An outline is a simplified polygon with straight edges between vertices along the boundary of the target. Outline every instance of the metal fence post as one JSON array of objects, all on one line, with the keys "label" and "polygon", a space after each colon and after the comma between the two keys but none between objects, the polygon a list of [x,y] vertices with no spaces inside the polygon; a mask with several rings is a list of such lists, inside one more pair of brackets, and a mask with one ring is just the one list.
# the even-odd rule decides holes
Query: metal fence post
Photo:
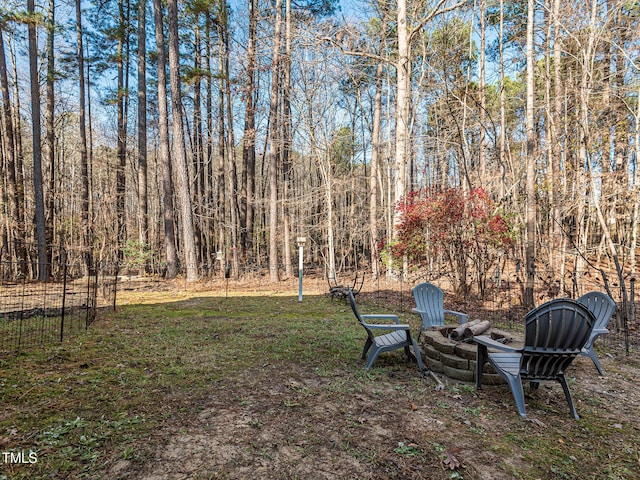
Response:
[{"label": "metal fence post", "polygon": [[60,342],[62,342],[64,337],[64,330],[65,316],[66,304],[67,282],[67,276],[68,270],[67,266],[66,255],[62,255],[63,265],[63,281],[62,302],[61,311],[60,334]]}]

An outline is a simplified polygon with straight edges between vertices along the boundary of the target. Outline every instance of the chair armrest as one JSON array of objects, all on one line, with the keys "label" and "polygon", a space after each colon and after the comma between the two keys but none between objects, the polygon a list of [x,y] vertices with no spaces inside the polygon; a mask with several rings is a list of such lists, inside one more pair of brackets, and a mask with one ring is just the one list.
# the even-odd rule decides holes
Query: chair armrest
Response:
[{"label": "chair armrest", "polygon": [[591,333],[589,338],[583,348],[584,349],[588,349],[586,350],[592,349],[595,342],[598,338],[601,335],[610,333],[608,329],[604,328],[596,328],[598,329],[593,329]]},{"label": "chair armrest", "polygon": [[477,345],[476,360],[476,372],[475,376],[476,384],[476,389],[482,389],[483,366],[487,362],[489,354],[487,349],[490,348],[501,351],[514,353],[522,351],[521,350],[510,347],[498,342],[487,336],[482,335],[478,336],[474,336],[473,339]]},{"label": "chair armrest", "polygon": [[410,326],[406,324],[368,324],[364,323],[367,328],[378,330],[393,330],[391,331],[403,330],[410,331]]},{"label": "chair armrest", "polygon": [[364,319],[374,319],[387,320],[391,320],[395,322],[395,324],[399,324],[399,319],[397,315],[393,314],[365,314],[360,316]]},{"label": "chair armrest", "polygon": [[506,352],[517,352],[521,350],[503,344],[494,340],[487,336],[481,335],[479,336],[474,336],[473,339],[475,343],[482,345],[489,348]]},{"label": "chair armrest", "polygon": [[415,307],[417,308],[412,308],[412,312],[419,315],[424,324],[425,319],[425,315],[428,320],[432,317],[433,313],[425,310],[420,310],[422,309]]},{"label": "chair armrest", "polygon": [[444,314],[448,314],[456,316],[460,319],[460,324],[462,324],[467,323],[468,319],[468,315],[464,313],[454,311],[445,309],[444,311],[443,309]]}]

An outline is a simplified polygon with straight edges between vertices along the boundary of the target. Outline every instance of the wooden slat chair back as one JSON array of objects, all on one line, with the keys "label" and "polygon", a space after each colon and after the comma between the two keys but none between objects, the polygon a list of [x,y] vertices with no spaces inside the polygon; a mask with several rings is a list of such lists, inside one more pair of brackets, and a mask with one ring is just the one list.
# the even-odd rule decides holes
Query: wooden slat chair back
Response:
[{"label": "wooden slat chair back", "polygon": [[574,418],[578,418],[565,376],[565,371],[581,351],[589,338],[596,318],[585,306],[571,299],[557,299],[548,302],[530,311],[525,317],[525,338],[524,347],[517,349],[504,345],[485,336],[474,337],[478,347],[476,370],[476,387],[481,388],[483,365],[487,360],[494,368],[509,384],[520,415],[525,419],[526,413],[524,400],[523,381],[529,381],[532,389],[536,389],[541,381],[558,381],[562,386],[568,404]]},{"label": "wooden slat chair back", "polygon": [[[370,369],[375,362],[379,354],[403,348],[407,356],[410,361],[416,361],[421,372],[425,371],[418,345],[411,335],[410,326],[406,324],[400,324],[398,316],[391,314],[361,314],[355,299],[353,292],[349,288],[348,295],[350,305],[354,314],[367,333],[367,338],[362,353],[361,358],[366,360],[366,369]],[[394,323],[379,324],[368,323],[371,319],[391,321]],[[413,353],[411,352],[410,347],[413,347]]]},{"label": "wooden slat chair back", "polygon": [[580,297],[577,301],[585,306],[593,313],[596,320],[594,327],[588,340],[581,352],[582,355],[591,358],[600,375],[604,375],[603,369],[593,346],[595,341],[600,335],[609,333],[607,326],[615,311],[616,305],[614,301],[605,293],[596,291],[592,291]]}]

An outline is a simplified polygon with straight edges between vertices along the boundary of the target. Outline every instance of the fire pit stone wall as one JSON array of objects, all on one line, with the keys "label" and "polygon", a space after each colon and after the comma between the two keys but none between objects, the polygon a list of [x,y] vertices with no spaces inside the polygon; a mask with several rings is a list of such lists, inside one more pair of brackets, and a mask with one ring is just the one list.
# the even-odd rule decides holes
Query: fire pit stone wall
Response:
[{"label": "fire pit stone wall", "polygon": [[[424,332],[421,337],[422,343],[423,357],[427,367],[434,372],[443,374],[452,379],[467,382],[475,382],[476,358],[477,345],[470,339],[463,341],[450,340],[449,335],[456,327],[446,325],[441,327],[434,327]],[[517,344],[518,340],[510,333],[493,328],[482,334],[489,336],[495,340],[500,340],[507,344]],[[483,384],[501,384],[505,381],[487,363],[483,371]]]}]

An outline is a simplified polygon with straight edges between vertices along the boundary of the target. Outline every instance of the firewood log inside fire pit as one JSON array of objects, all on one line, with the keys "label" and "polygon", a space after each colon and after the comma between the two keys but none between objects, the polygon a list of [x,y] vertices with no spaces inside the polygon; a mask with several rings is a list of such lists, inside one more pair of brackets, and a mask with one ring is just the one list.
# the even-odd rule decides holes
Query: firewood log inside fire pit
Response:
[{"label": "firewood log inside fire pit", "polygon": [[490,321],[482,321],[478,323],[470,326],[466,327],[463,334],[465,339],[471,339],[474,335],[479,335],[487,331],[490,327]]},{"label": "firewood log inside fire pit", "polygon": [[454,329],[450,332],[449,337],[451,340],[458,341],[467,341],[473,338],[474,335],[479,335],[487,331],[490,327],[490,322],[488,321],[474,320]]}]

